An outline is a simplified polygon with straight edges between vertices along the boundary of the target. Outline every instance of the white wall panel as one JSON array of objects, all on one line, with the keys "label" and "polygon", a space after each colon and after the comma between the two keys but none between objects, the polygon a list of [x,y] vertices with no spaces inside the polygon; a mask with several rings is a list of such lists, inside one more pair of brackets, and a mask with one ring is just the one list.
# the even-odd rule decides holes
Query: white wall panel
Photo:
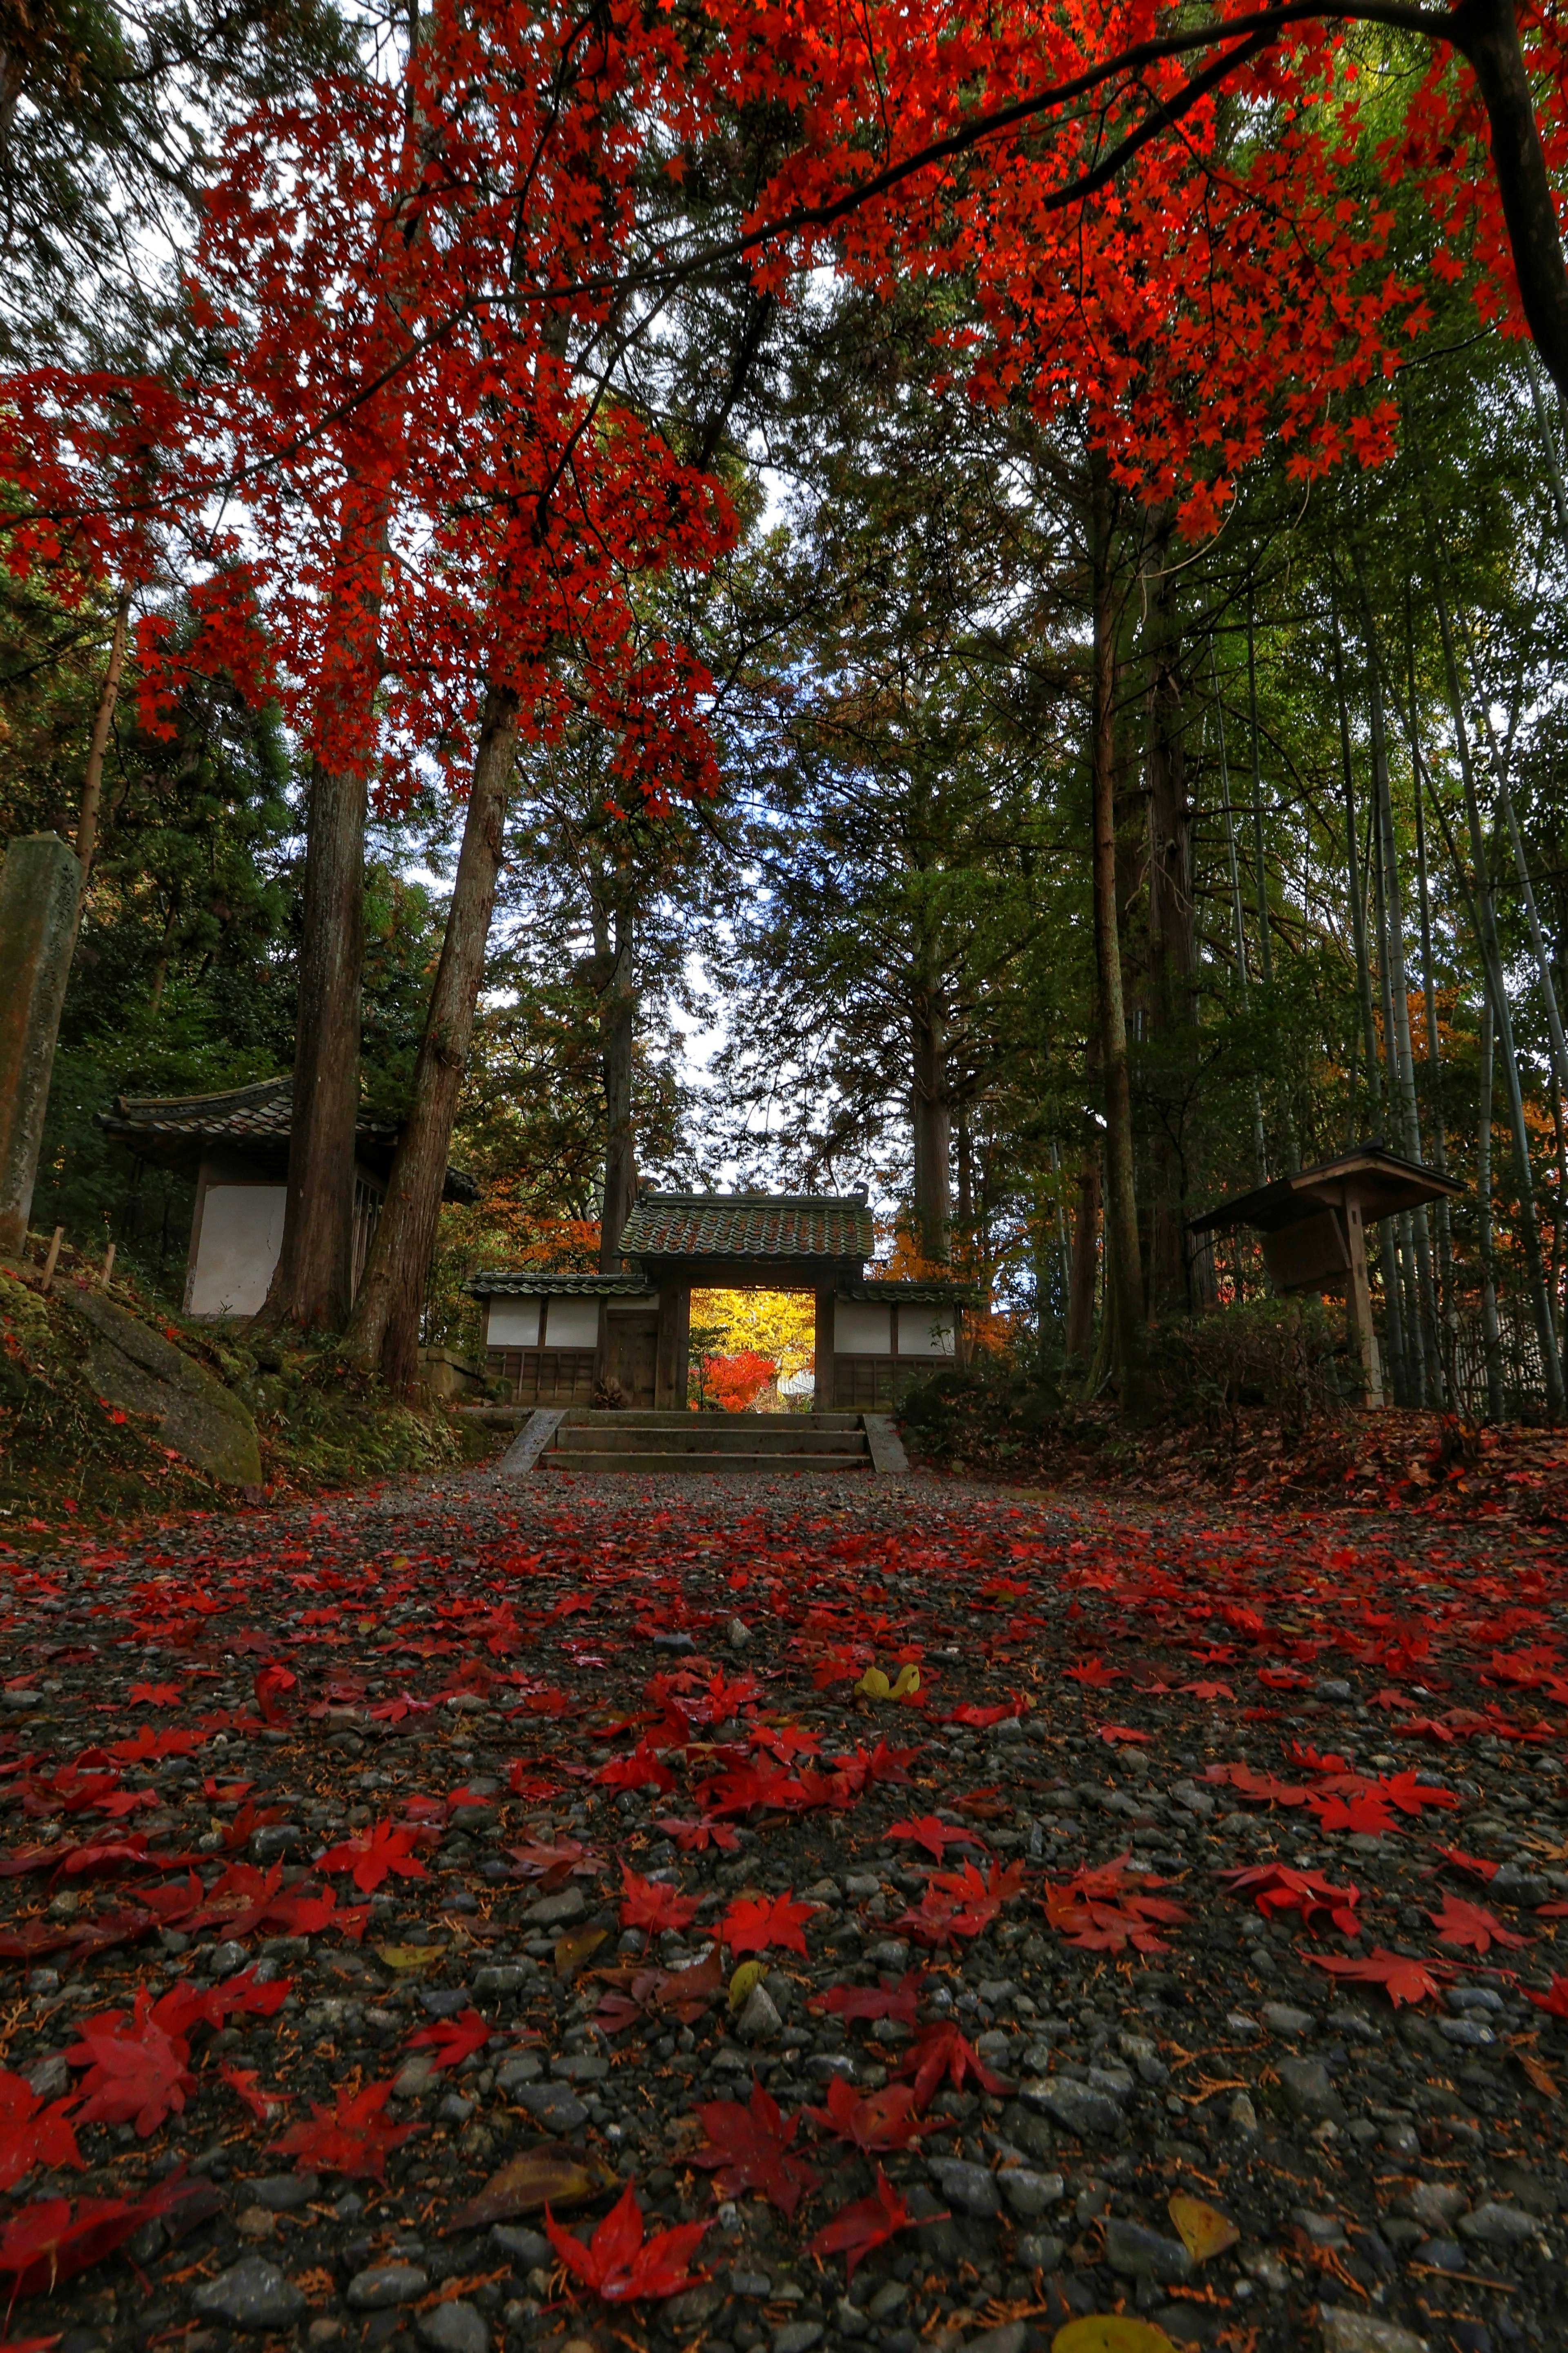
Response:
[{"label": "white wall panel", "polygon": [[937,1305],[905,1304],[898,1309],[898,1352],[900,1356],[951,1357],[954,1353],[953,1310]]},{"label": "white wall panel", "polygon": [[188,1312],[195,1317],[254,1315],[262,1307],[280,1248],[286,1199],[285,1186],[208,1185],[204,1197],[200,1237]]},{"label": "white wall panel", "polygon": [[538,1345],[540,1320],[540,1303],[537,1299],[494,1297],[489,1303],[486,1333],[487,1345],[490,1347],[532,1347]]},{"label": "white wall panel", "polygon": [[597,1344],[600,1301],[595,1297],[552,1298],[548,1303],[544,1345],[550,1347],[593,1347]]},{"label": "white wall panel", "polygon": [[891,1310],[886,1305],[841,1300],[835,1303],[834,1320],[834,1353],[891,1355]]}]

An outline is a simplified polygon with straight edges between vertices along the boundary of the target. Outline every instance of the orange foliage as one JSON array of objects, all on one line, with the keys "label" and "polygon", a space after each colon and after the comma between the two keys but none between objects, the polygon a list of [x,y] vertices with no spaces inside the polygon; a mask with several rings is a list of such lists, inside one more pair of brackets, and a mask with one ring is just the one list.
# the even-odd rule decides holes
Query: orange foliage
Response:
[{"label": "orange foliage", "polygon": [[728,1413],[746,1411],[764,1388],[776,1378],[778,1368],[773,1361],[752,1351],[742,1351],[731,1356],[705,1356],[700,1360],[699,1376],[702,1401],[718,1407]]}]

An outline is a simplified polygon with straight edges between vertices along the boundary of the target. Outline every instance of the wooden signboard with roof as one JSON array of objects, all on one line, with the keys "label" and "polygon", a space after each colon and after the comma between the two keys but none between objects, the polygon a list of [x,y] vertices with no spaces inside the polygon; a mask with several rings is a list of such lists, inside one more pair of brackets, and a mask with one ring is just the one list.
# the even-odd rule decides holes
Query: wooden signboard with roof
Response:
[{"label": "wooden signboard with roof", "polygon": [[1380,1142],[1372,1142],[1220,1204],[1189,1223],[1189,1232],[1201,1236],[1247,1227],[1258,1232],[1267,1271],[1276,1290],[1345,1294],[1350,1347],[1362,1367],[1363,1395],[1368,1405],[1382,1405],[1384,1389],[1365,1254],[1364,1226],[1396,1217],[1431,1200],[1461,1198],[1466,1188],[1446,1175],[1391,1153]]}]

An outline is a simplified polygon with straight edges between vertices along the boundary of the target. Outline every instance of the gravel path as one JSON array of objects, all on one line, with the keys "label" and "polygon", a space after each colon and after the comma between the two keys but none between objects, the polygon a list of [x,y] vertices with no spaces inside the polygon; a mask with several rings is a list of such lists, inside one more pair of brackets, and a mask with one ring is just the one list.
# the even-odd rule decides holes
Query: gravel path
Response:
[{"label": "gravel path", "polygon": [[[0,1752],[2,2033],[0,2272],[18,2292],[9,2337],[79,2352],[260,2344],[526,2353],[547,2346],[1035,2353],[1077,2317],[1121,2313],[1145,2329],[1097,2343],[1365,2353],[1564,2344],[1563,2069],[1568,1590],[1559,1546],[1518,1531],[1385,1518],[1141,1508],[923,1480],[538,1480],[471,1473],[303,1511],[211,1520],[72,1556],[10,1554]],[[659,2297],[596,2295],[588,2241],[631,2180]],[[903,1701],[857,1689],[868,1667],[920,1675]],[[846,2210],[866,2249],[850,2275],[833,2227]]]}]

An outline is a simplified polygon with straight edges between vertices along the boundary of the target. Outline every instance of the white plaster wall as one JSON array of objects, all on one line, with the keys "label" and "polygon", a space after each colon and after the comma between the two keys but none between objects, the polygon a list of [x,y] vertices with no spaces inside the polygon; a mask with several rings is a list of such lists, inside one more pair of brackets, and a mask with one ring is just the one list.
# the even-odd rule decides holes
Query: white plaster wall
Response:
[{"label": "white plaster wall", "polygon": [[486,1345],[490,1347],[532,1347],[537,1345],[540,1322],[540,1303],[537,1299],[496,1297],[489,1301],[486,1329]]},{"label": "white plaster wall", "polygon": [[597,1344],[600,1303],[596,1297],[567,1297],[549,1300],[544,1345],[552,1347],[593,1347]]},{"label": "white plaster wall", "polygon": [[261,1309],[280,1248],[286,1199],[286,1186],[243,1185],[209,1185],[205,1192],[199,1243],[188,1312],[194,1316],[250,1315]]},{"label": "white plaster wall", "polygon": [[891,1311],[887,1305],[837,1300],[834,1305],[834,1345],[836,1354],[891,1355]]},{"label": "white plaster wall", "polygon": [[941,1306],[910,1304],[898,1308],[898,1354],[902,1356],[948,1357],[954,1354],[953,1311]]}]

